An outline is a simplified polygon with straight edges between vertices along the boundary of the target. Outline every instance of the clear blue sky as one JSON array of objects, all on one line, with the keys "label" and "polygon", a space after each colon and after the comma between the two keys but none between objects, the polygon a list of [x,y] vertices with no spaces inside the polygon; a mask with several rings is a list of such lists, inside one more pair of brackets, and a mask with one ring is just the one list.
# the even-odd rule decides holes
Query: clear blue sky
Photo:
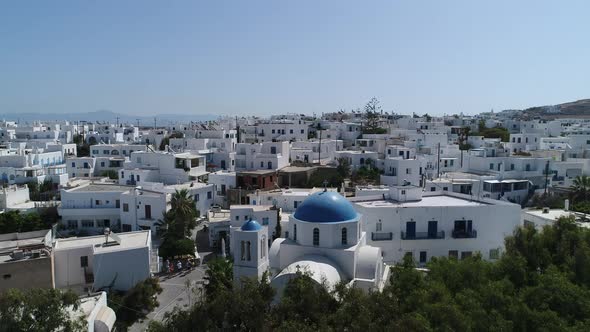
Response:
[{"label": "clear blue sky", "polygon": [[130,114],[183,113],[248,114],[268,114],[284,112],[317,113],[360,107],[373,96],[381,100],[384,109],[402,113],[437,114],[461,112],[470,113],[557,103],[590,97],[590,1],[472,1],[260,1],[82,1],[20,1],[0,1],[0,113],[25,112],[83,112],[104,109]]}]

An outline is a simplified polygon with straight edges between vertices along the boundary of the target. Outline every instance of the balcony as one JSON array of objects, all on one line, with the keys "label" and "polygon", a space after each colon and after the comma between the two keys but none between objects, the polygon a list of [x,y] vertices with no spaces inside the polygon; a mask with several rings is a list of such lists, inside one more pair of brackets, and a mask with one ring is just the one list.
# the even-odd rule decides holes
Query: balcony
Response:
[{"label": "balcony", "polygon": [[477,238],[477,231],[475,230],[470,230],[456,229],[452,231],[452,237],[457,239],[458,238]]},{"label": "balcony", "polygon": [[443,231],[440,231],[436,232],[416,232],[412,234],[408,234],[408,232],[401,232],[401,236],[402,240],[416,240],[437,239],[444,239],[445,237],[445,232]]},{"label": "balcony", "polygon": [[371,240],[374,241],[385,241],[392,240],[393,236],[393,233],[391,232],[372,232],[371,235]]}]

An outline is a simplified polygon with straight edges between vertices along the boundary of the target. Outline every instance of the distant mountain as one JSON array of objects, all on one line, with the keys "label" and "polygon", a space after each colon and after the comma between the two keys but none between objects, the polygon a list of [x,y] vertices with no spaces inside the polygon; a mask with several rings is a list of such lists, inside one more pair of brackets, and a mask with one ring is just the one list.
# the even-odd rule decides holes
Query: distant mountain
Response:
[{"label": "distant mountain", "polygon": [[523,110],[523,115],[534,117],[550,118],[563,117],[569,116],[574,117],[590,117],[590,99],[583,99],[572,102],[569,102],[555,105],[541,106],[533,107]]},{"label": "distant mountain", "polygon": [[0,119],[10,121],[19,121],[22,123],[37,121],[53,121],[60,120],[116,123],[118,118],[119,123],[130,123],[135,124],[139,121],[140,125],[146,125],[151,126],[154,122],[155,117],[158,125],[165,124],[194,121],[196,122],[214,120],[218,119],[218,115],[210,114],[197,114],[193,115],[185,114],[160,114],[153,116],[148,116],[128,115],[105,110],[98,111],[78,113],[12,113],[0,114]]}]

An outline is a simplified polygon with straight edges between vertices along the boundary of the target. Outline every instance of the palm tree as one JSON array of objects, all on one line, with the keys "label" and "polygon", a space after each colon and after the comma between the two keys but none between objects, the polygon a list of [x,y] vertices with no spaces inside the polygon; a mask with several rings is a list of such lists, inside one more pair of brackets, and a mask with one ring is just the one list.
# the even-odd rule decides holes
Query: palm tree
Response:
[{"label": "palm tree", "polygon": [[197,212],[194,200],[187,189],[176,190],[176,192],[172,195],[171,202],[171,211],[173,211],[176,227],[177,234],[184,236],[196,227],[196,222]]},{"label": "palm tree", "polygon": [[197,212],[194,200],[187,189],[176,190],[176,192],[172,195],[171,202],[171,208],[169,211],[165,212],[162,219],[158,221],[157,225],[161,231],[162,235],[165,239],[171,237],[178,239],[182,239],[196,227],[196,220]]},{"label": "palm tree", "polygon": [[585,175],[581,175],[583,176],[578,176],[574,179],[572,187],[573,191],[574,189],[574,194],[576,198],[586,201],[588,198],[588,194],[590,190],[590,177],[589,177]]}]

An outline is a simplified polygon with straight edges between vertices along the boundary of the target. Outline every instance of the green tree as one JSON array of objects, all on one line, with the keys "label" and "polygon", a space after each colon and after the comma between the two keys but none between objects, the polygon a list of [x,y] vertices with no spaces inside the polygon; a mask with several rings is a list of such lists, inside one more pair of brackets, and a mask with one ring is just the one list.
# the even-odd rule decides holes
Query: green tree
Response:
[{"label": "green tree", "polygon": [[588,201],[588,194],[590,191],[590,177],[586,176],[587,175],[584,175],[580,176],[576,176],[576,177],[573,181],[572,189],[574,190],[574,194],[575,198],[580,200],[587,201]]},{"label": "green tree", "polygon": [[208,281],[205,287],[206,294],[208,298],[214,298],[223,291],[230,291],[233,287],[233,264],[231,260],[219,257],[208,262],[208,267],[204,279]]},{"label": "green tree", "polygon": [[77,319],[69,314],[69,308],[77,309],[79,304],[77,295],[70,291],[63,291],[56,289],[30,289],[25,291],[21,291],[16,289],[10,289],[0,294],[0,330],[5,331],[62,331],[66,332],[75,331],[86,331],[85,322],[81,317]]},{"label": "green tree", "polygon": [[351,172],[351,167],[349,162],[347,158],[339,158],[338,161],[337,171],[339,175],[343,178],[347,178],[350,176]]},{"label": "green tree", "polygon": [[385,129],[380,127],[380,122],[382,107],[381,109],[380,103],[377,99],[373,97],[364,107],[364,120],[365,120],[364,124],[363,133],[366,134],[380,134],[387,133]]},{"label": "green tree", "polygon": [[[90,144],[87,143],[84,139],[82,135],[75,135],[74,134],[73,141],[76,145],[76,154],[78,157],[89,156],[90,156]],[[96,144],[96,139],[92,138],[94,140],[94,144]]]},{"label": "green tree", "polygon": [[119,176],[117,171],[115,170],[106,170],[101,173],[101,176],[106,177],[113,180],[117,180]]},{"label": "green tree", "polygon": [[38,212],[22,213],[17,210],[13,210],[0,214],[0,234],[19,232],[19,233],[39,230],[50,229],[52,225],[51,222],[54,220],[46,219],[42,219]]},{"label": "green tree", "polygon": [[175,192],[171,198],[171,209],[164,214],[163,219],[158,221],[157,224],[160,234],[164,237],[164,241],[173,241],[186,238],[186,237],[191,235],[192,230],[196,227],[196,222],[197,212],[195,202],[187,189],[175,190]]},{"label": "green tree", "polygon": [[117,318],[116,327],[121,330],[125,330],[137,321],[145,318],[147,314],[155,309],[159,304],[156,296],[163,291],[157,278],[148,278],[137,284],[121,297],[109,295],[109,306],[115,311]]}]

